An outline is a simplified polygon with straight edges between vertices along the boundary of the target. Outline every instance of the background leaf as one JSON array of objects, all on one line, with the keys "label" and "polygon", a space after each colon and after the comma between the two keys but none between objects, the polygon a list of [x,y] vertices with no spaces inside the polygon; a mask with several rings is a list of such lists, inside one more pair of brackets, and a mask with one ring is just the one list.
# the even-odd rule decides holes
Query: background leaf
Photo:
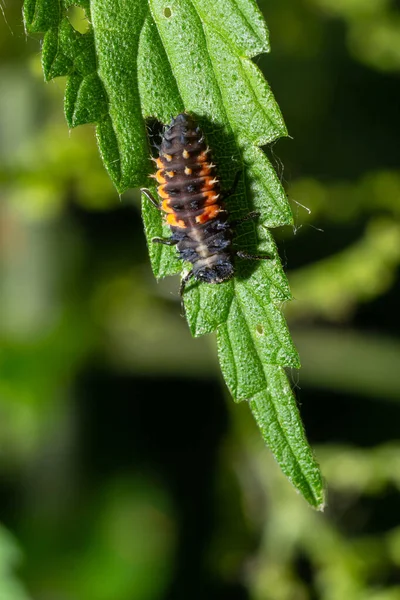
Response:
[{"label": "background leaf", "polygon": [[[67,4],[48,0],[26,1],[24,15],[28,32],[45,31],[42,62],[46,80],[62,75],[69,75],[65,98],[65,112],[70,127],[85,123],[96,123],[99,148],[109,174],[120,193],[131,187],[147,185],[151,164],[149,158],[148,133],[154,134],[146,129],[146,119],[156,119],[164,123],[183,109],[192,112],[198,119],[213,153],[224,190],[229,188],[237,172],[241,172],[240,184],[227,205],[233,220],[257,208],[261,215],[258,224],[247,223],[237,228],[235,242],[240,249],[271,255],[271,260],[256,264],[237,260],[235,281],[218,286],[191,284],[185,294],[186,313],[192,334],[197,336],[217,330],[219,354],[224,375],[235,400],[248,400],[266,440],[284,471],[312,505],[320,508],[323,503],[322,483],[318,468],[306,441],[297,409],[283,367],[299,367],[299,361],[280,310],[282,302],[290,299],[290,292],[268,227],[292,224],[292,216],[284,191],[266,156],[259,147],[286,135],[286,127],[268,84],[251,58],[269,48],[267,28],[253,0],[178,0],[168,3],[163,0],[153,0],[116,4],[114,0],[92,0],[89,15],[86,3],[82,5],[92,26],[84,35],[74,29],[66,15]],[[153,269],[157,278],[180,271],[175,248],[153,247],[151,237],[169,234],[159,212],[144,201],[143,215]]]}]

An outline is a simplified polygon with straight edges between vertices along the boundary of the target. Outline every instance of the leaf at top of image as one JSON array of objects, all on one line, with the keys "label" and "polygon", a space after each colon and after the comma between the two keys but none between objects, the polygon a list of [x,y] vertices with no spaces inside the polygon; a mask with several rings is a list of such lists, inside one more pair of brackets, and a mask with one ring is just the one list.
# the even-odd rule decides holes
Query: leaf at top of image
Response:
[{"label": "leaf at top of image", "polygon": [[[323,486],[320,472],[305,437],[296,403],[285,373],[284,367],[299,367],[299,360],[281,313],[281,305],[292,297],[269,228],[292,224],[291,210],[281,183],[261,147],[287,134],[282,115],[271,91],[261,72],[251,59],[269,50],[268,29],[254,0],[133,0],[123,3],[112,0],[92,0],[90,4],[82,1],[78,3],[85,11],[90,27],[84,34],[76,31],[68,18],[69,0],[25,0],[24,15],[27,32],[44,32],[42,60],[46,80],[66,74],[65,111],[69,127],[94,122],[100,152],[111,179],[120,193],[132,187],[148,187],[156,197],[156,186],[148,184],[152,172],[151,147],[159,143],[151,134],[150,123],[155,121],[165,125],[180,113],[186,111],[195,117],[204,133],[218,171],[222,190],[228,190],[239,172],[239,186],[225,204],[231,220],[236,222],[254,210],[261,215],[256,222],[247,222],[234,228],[236,247],[250,254],[267,254],[272,260],[252,261],[235,258],[235,278],[219,285],[194,282],[184,294],[186,316],[193,336],[217,331],[219,357],[225,379],[235,401],[247,400],[265,439],[286,475],[313,507],[323,508]],[[183,266],[174,248],[152,243],[154,237],[170,237],[170,230],[159,210],[144,197],[143,216],[153,271],[157,278],[180,272]]]}]

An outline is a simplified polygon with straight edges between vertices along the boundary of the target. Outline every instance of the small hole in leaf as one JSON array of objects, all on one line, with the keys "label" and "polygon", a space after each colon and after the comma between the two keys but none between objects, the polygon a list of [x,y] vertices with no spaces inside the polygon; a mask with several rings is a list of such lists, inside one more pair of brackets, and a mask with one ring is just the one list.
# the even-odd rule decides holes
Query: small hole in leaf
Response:
[{"label": "small hole in leaf", "polygon": [[172,12],[170,8],[168,7],[167,6],[164,10],[164,15],[166,18],[170,18],[172,16]]},{"label": "small hole in leaf", "polygon": [[264,329],[262,325],[260,323],[258,326],[257,324],[256,330],[259,335],[262,335],[264,333]]},{"label": "small hole in leaf", "polygon": [[67,16],[73,28],[79,33],[84,34],[89,30],[90,24],[87,17],[84,9],[78,6],[70,6],[67,11]]}]

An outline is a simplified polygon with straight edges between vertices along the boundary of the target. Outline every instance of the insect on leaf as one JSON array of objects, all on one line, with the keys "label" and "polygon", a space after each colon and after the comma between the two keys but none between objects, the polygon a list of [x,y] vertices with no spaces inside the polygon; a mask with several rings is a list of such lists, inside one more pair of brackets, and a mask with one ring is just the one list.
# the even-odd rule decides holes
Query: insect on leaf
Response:
[{"label": "insect on leaf", "polygon": [[[272,260],[261,261],[235,260],[235,279],[218,285],[191,283],[185,293],[186,314],[192,334],[198,336],[216,330],[221,368],[235,401],[247,400],[264,437],[284,472],[312,506],[323,507],[323,487],[320,472],[305,437],[299,414],[284,368],[299,367],[299,360],[281,312],[282,303],[292,298],[269,228],[292,224],[291,210],[279,180],[261,147],[287,134],[281,113],[270,89],[261,72],[252,60],[258,54],[269,51],[268,30],[254,0],[131,0],[127,2],[96,0],[75,2],[85,10],[89,25],[88,32],[81,34],[74,29],[66,16],[71,0],[25,0],[24,16],[27,32],[44,32],[42,60],[46,80],[62,75],[68,76],[65,97],[65,114],[70,127],[95,122],[99,148],[104,164],[118,191],[140,186],[149,187],[155,196],[157,190],[149,182],[148,175],[152,169],[146,120],[153,118],[166,125],[173,116],[187,110],[197,118],[211,149],[223,189],[229,189],[236,175],[240,171],[240,181],[235,193],[226,202],[231,219],[236,220],[255,210],[261,215],[256,223],[246,222],[236,228],[235,244],[249,253],[268,253]],[[168,237],[170,232],[157,208],[143,198],[143,216],[152,265],[156,278],[180,272],[183,266],[174,248],[152,243],[152,237]]]}]

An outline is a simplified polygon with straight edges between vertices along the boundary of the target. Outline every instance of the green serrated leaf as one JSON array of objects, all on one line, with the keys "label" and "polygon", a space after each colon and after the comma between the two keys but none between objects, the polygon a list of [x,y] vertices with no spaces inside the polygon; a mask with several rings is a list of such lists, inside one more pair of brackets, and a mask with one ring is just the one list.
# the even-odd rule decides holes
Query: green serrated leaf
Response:
[{"label": "green serrated leaf", "polygon": [[99,76],[103,83],[108,98],[109,114],[118,144],[120,168],[120,178],[117,185],[119,192],[141,185],[150,170],[149,156],[146,129],[141,110],[138,86],[137,60],[140,35],[149,9],[145,2],[134,2],[118,3],[113,0],[92,0],[91,11],[95,43],[97,54]]},{"label": "green serrated leaf", "polygon": [[64,99],[64,110],[66,119],[69,127],[73,127],[74,120],[75,108],[77,101],[79,90],[83,80],[83,76],[76,74],[70,76],[67,80]]},{"label": "green serrated leaf", "polygon": [[[275,304],[268,300],[268,294],[255,287],[250,276],[248,280],[235,283],[235,296],[232,302],[226,323],[217,329],[219,354],[223,372],[229,388],[236,401],[246,400],[265,388],[268,383],[265,378],[263,367],[267,365],[300,367],[298,355],[289,335],[285,321]],[[235,358],[234,362],[230,359],[231,351]]]},{"label": "green serrated leaf", "polygon": [[29,33],[36,33],[45,32],[54,25],[57,25],[61,17],[61,3],[57,0],[25,0],[23,10],[24,21],[26,29]]},{"label": "green serrated leaf", "polygon": [[209,57],[228,119],[239,143],[243,139],[247,145],[251,142],[258,145],[266,144],[278,138],[287,134],[283,119],[269,87],[256,65],[245,57],[237,55],[219,34],[211,27],[204,26],[204,31]]},{"label": "green serrated leaf", "polygon": [[93,34],[91,30],[84,34],[77,32],[73,27],[67,17],[64,16],[60,21],[59,30],[59,41],[60,51],[72,61],[74,65],[74,70],[84,76],[96,71],[96,57]]},{"label": "green serrated leaf", "polygon": [[65,96],[65,112],[68,123],[70,127],[75,127],[82,124],[93,123],[99,123],[104,118],[108,117],[108,110],[105,92],[101,81],[96,73],[92,73],[82,79],[78,76],[70,77],[67,86]]},{"label": "green serrated leaf", "polygon": [[179,93],[176,81],[168,63],[168,57],[164,48],[154,21],[149,13],[145,20],[140,34],[137,60],[138,64],[138,81],[142,112],[144,116],[156,118],[160,121],[165,123],[169,121],[172,115],[176,115],[184,111],[185,107]]},{"label": "green serrated leaf", "polygon": [[243,160],[246,166],[247,172],[247,181],[249,192],[253,200],[253,205],[255,209],[260,211],[262,216],[261,219],[265,227],[275,227],[293,224],[293,216],[285,193],[281,183],[278,178],[276,173],[266,156],[260,148],[250,145],[247,147],[243,148]]},{"label": "green serrated leaf", "polygon": [[266,379],[269,385],[254,396],[250,402],[251,409],[266,442],[272,451],[283,472],[312,506],[319,510],[323,510],[324,502],[323,483],[319,467],[313,456],[306,439],[294,396],[284,371],[281,367],[267,365],[265,369]]},{"label": "green serrated leaf", "polygon": [[220,323],[224,323],[228,316],[234,293],[234,286],[233,281],[228,281],[216,286],[205,286],[195,283],[188,285],[185,291],[185,309],[188,322],[192,335],[196,337],[212,332],[217,328]]},{"label": "green serrated leaf", "polygon": [[117,136],[116,136],[111,118],[108,114],[98,125],[96,129],[96,135],[101,156],[105,166],[110,176],[114,183],[121,181],[121,171],[120,156]]},{"label": "green serrated leaf", "polygon": [[[235,246],[252,254],[267,254],[271,259],[262,261],[236,259],[234,280],[216,286],[191,282],[185,290],[185,309],[192,335],[197,336],[217,330],[219,355],[224,375],[235,401],[248,400],[265,438],[285,473],[311,504],[318,507],[322,504],[322,484],[318,468],[305,438],[297,408],[283,368],[300,366],[280,308],[291,295],[269,228],[292,224],[292,213],[280,181],[260,146],[287,134],[281,112],[263,75],[251,58],[269,49],[268,30],[254,0],[133,0],[123,3],[112,0],[92,0],[90,4],[90,26],[86,34],[77,33],[68,20],[66,10],[72,3],[84,7],[89,18],[89,0],[25,0],[24,15],[28,32],[44,31],[43,66],[46,79],[68,74],[65,98],[65,114],[70,127],[89,122],[95,123],[99,149],[105,165],[118,191],[137,186],[148,187],[154,196],[157,190],[147,175],[153,170],[149,147],[157,143],[152,127],[155,118],[163,124],[184,110],[195,114],[212,150],[213,161],[217,164],[223,190],[228,190],[239,172],[241,181],[226,203],[232,220],[239,219],[255,209],[261,214],[257,222],[248,222],[235,226]],[[168,237],[170,233],[162,214],[144,196],[142,209],[152,268],[158,278],[189,268],[180,261],[174,248],[152,243],[152,237]]]},{"label": "green serrated leaf", "polygon": [[42,50],[42,64],[45,80],[49,81],[55,77],[68,75],[73,69],[73,61],[63,54],[60,50],[59,27],[51,27],[47,32],[44,38]]}]

